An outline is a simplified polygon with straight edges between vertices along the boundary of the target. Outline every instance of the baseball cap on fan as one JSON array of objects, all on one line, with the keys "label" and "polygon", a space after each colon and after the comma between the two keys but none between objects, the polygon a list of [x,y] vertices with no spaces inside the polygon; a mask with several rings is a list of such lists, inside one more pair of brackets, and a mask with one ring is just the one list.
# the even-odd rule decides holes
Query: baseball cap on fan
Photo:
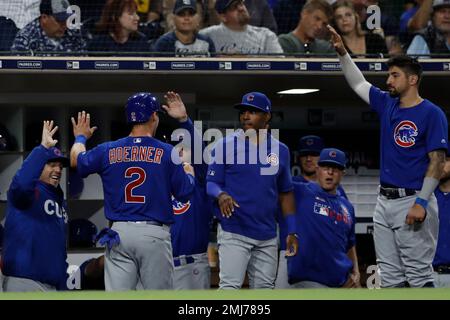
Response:
[{"label": "baseball cap on fan", "polygon": [[234,105],[235,108],[240,110],[252,108],[257,109],[263,112],[267,113],[271,112],[271,102],[267,97],[265,94],[258,92],[251,92],[244,95],[241,103]]},{"label": "baseball cap on fan", "polygon": [[443,7],[450,7],[450,0],[434,0],[433,3],[433,10],[435,10],[439,9]]},{"label": "baseball cap on fan", "polygon": [[238,1],[243,1],[241,0],[216,0],[215,7],[215,11],[216,9],[217,13],[221,14],[225,13],[228,8],[233,2]]},{"label": "baseball cap on fan", "polygon": [[173,12],[175,15],[179,14],[180,12],[186,9],[189,9],[193,11],[195,15],[196,11],[197,13],[196,4],[196,0],[176,0],[174,7]]},{"label": "baseball cap on fan", "polygon": [[53,16],[57,20],[63,22],[67,20],[71,15],[71,13],[67,13],[67,9],[70,5],[69,1],[65,0],[42,0],[40,6],[40,13]]}]

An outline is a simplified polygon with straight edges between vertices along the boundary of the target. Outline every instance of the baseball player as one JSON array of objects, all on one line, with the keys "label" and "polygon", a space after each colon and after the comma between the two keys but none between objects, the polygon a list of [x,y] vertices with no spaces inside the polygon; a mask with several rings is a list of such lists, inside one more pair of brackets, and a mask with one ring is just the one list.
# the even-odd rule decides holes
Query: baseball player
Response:
[{"label": "baseball player", "polygon": [[375,248],[382,287],[429,287],[433,286],[432,266],[438,233],[438,210],[436,198],[433,193],[438,185],[444,166],[448,135],[448,125],[445,115],[441,109],[428,100],[421,98],[418,92],[422,70],[420,64],[412,58],[405,56],[394,57],[388,61],[389,75],[387,80],[388,92],[383,91],[367,82],[346,51],[341,38],[332,27],[328,26],[332,36],[331,40],[338,54],[342,69],[349,84],[356,93],[378,113],[381,123],[381,145],[380,190],[374,215],[374,238]]},{"label": "baseball player", "polygon": [[[263,93],[252,92],[243,96],[242,102],[234,106],[239,110],[239,117],[242,129],[218,141],[213,150],[213,160],[208,169],[207,184],[207,193],[217,200],[215,204],[215,212],[220,221],[218,228],[218,236],[220,271],[220,289],[240,289],[247,270],[250,288],[268,288],[273,289],[276,275],[278,251],[277,246],[276,219],[277,207],[279,200],[288,225],[287,246],[287,255],[296,255],[298,243],[295,234],[295,206],[290,168],[289,149],[265,130],[271,118],[271,102]],[[259,154],[264,156],[253,163],[249,159]],[[267,173],[262,171],[268,167],[277,169]],[[262,150],[264,144],[268,147]]]},{"label": "baseball player", "polygon": [[326,148],[321,151],[316,172],[317,182],[303,183],[294,183],[294,189],[297,211],[297,232],[301,246],[297,255],[287,259],[288,271],[288,278],[292,288],[348,287],[360,287],[360,278],[355,243],[355,219],[354,208],[346,198],[338,194],[337,189],[345,170],[346,158],[343,151],[332,148]]},{"label": "baseball player", "polygon": [[7,194],[7,209],[2,257],[2,270],[4,275],[3,290],[16,292],[39,291],[51,291],[67,289],[66,281],[68,276],[67,271],[68,265],[66,261],[67,256],[66,249],[67,224],[68,220],[63,192],[59,185],[63,168],[69,164],[69,159],[63,156],[59,149],[55,147],[57,141],[53,137],[58,128],[53,121],[44,121],[43,125],[41,145],[34,148],[14,177]]},{"label": "baseball player", "polygon": [[[320,153],[324,147],[324,143],[321,137],[313,135],[309,135],[301,138],[299,142],[299,159],[301,171],[301,176],[292,176],[293,182],[306,183],[312,181],[317,181],[316,171]],[[285,241],[287,234],[287,226],[280,209],[278,212],[279,240],[279,259],[278,263],[277,276],[275,284],[275,288],[280,289],[290,288],[288,281],[287,268],[286,245]],[[337,194],[347,198],[347,196],[341,185],[337,185]]]},{"label": "baseball player", "polygon": [[208,167],[204,161],[197,163],[194,162],[194,143],[200,144],[203,155],[203,143],[201,133],[195,129],[191,120],[188,116],[183,102],[179,95],[173,92],[168,92],[165,97],[167,104],[162,106],[166,110],[167,114],[178,121],[180,127],[188,131],[190,138],[189,144],[185,140],[175,148],[181,152],[180,156],[183,162],[193,163],[196,180],[194,194],[189,202],[182,202],[175,199],[173,201],[174,223],[171,228],[171,234],[174,262],[174,289],[210,289],[210,280],[211,274],[207,252],[213,214],[212,213],[212,202],[206,191],[206,175]]},{"label": "baseball player", "polygon": [[436,253],[433,262],[435,286],[438,287],[450,287],[450,158],[447,153],[447,159],[445,164],[444,173],[439,185],[435,192],[435,197],[436,195],[439,211],[439,234],[437,244]]},{"label": "baseball player", "polygon": [[86,151],[85,143],[92,135],[96,128],[90,128],[90,115],[85,112],[79,112],[77,121],[72,119],[75,142],[71,150],[71,165],[76,168],[81,176],[85,177],[93,173],[98,173],[102,179],[104,192],[105,214],[112,224],[111,229],[104,232],[104,237],[110,237],[105,255],[105,287],[107,291],[126,290],[135,290],[139,280],[143,289],[173,289],[173,270],[172,249],[170,235],[170,226],[173,222],[172,205],[172,194],[181,201],[189,201],[195,186],[193,169],[190,165],[183,166],[172,161],[172,146],[155,139],[154,135],[158,126],[160,106],[157,98],[150,93],[137,93],[128,99],[125,109],[127,122],[132,125],[130,135],[121,139],[100,144],[92,150]]}]

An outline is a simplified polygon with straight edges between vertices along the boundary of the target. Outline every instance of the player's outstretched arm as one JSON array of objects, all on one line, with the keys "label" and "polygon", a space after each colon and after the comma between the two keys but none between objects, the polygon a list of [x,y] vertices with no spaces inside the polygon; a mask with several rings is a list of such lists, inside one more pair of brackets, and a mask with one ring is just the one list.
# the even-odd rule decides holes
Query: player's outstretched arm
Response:
[{"label": "player's outstretched arm", "polygon": [[73,132],[75,137],[75,141],[71,149],[70,156],[70,161],[71,167],[77,167],[77,161],[78,155],[86,150],[85,144],[88,139],[91,138],[97,127],[90,127],[90,114],[83,111],[78,113],[78,117],[76,122],[73,116],[71,119],[73,127]]},{"label": "player's outstretched arm", "polygon": [[329,25],[326,26],[331,34],[331,39],[330,41],[338,54],[339,60],[346,79],[350,86],[366,103],[370,103],[369,95],[371,84],[367,82],[362,73],[353,61],[345,48],[345,46],[341,37],[334,28]]},{"label": "player's outstretched arm", "polygon": [[33,202],[34,196],[34,189],[36,184],[49,157],[54,156],[53,154],[49,154],[48,149],[55,146],[59,140],[52,138],[58,129],[58,126],[54,126],[54,121],[44,121],[43,124],[41,144],[40,146],[34,148],[28,157],[24,161],[21,167],[14,176],[8,192],[8,199],[14,203],[18,208],[26,208]]}]

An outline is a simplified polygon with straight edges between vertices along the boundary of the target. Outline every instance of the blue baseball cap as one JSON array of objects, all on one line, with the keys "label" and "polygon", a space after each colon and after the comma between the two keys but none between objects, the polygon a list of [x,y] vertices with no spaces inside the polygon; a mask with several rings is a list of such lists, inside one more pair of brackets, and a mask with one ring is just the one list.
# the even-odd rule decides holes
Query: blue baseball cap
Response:
[{"label": "blue baseball cap", "polygon": [[228,8],[233,2],[238,1],[243,1],[241,0],[216,0],[215,7],[215,11],[216,9],[217,13],[221,14],[225,13]]},{"label": "blue baseball cap", "polygon": [[320,153],[324,147],[324,144],[322,138],[318,136],[313,135],[309,135],[301,138],[299,142],[299,150],[300,156],[307,155],[320,155]]},{"label": "blue baseball cap", "polygon": [[182,11],[186,9],[189,9],[193,11],[194,13],[194,15],[197,11],[196,4],[196,0],[176,0],[173,11],[173,13],[177,15],[178,14]]},{"label": "blue baseball cap", "polygon": [[238,109],[254,108],[267,113],[271,112],[271,102],[267,97],[265,94],[258,92],[251,92],[244,95],[241,103],[234,105],[235,108]]},{"label": "blue baseball cap", "polygon": [[67,13],[67,10],[70,5],[69,1],[67,0],[42,0],[40,6],[40,13],[43,14],[54,16],[56,20],[60,21],[62,22],[67,20],[71,15],[72,14]]},{"label": "blue baseball cap", "polygon": [[346,165],[346,156],[344,152],[338,149],[334,148],[326,148],[321,151],[320,156],[318,163],[320,165],[328,165],[337,166],[339,169],[344,170]]},{"label": "blue baseball cap", "polygon": [[68,167],[69,165],[69,159],[63,155],[61,151],[56,147],[50,147],[48,150],[49,154],[51,155],[47,161],[48,162],[52,162],[57,161],[62,163],[63,167]]}]

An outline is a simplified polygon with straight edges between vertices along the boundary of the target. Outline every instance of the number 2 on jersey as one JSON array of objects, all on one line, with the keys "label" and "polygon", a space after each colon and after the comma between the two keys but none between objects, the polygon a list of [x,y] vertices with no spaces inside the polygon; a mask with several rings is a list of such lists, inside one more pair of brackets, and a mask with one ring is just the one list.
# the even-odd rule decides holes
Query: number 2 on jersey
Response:
[{"label": "number 2 on jersey", "polygon": [[133,194],[133,189],[134,189],[140,186],[145,182],[146,178],[146,172],[142,168],[138,167],[129,167],[125,172],[125,178],[131,178],[134,176],[138,176],[134,179],[125,186],[125,203],[145,203],[146,198],[147,197]]}]

